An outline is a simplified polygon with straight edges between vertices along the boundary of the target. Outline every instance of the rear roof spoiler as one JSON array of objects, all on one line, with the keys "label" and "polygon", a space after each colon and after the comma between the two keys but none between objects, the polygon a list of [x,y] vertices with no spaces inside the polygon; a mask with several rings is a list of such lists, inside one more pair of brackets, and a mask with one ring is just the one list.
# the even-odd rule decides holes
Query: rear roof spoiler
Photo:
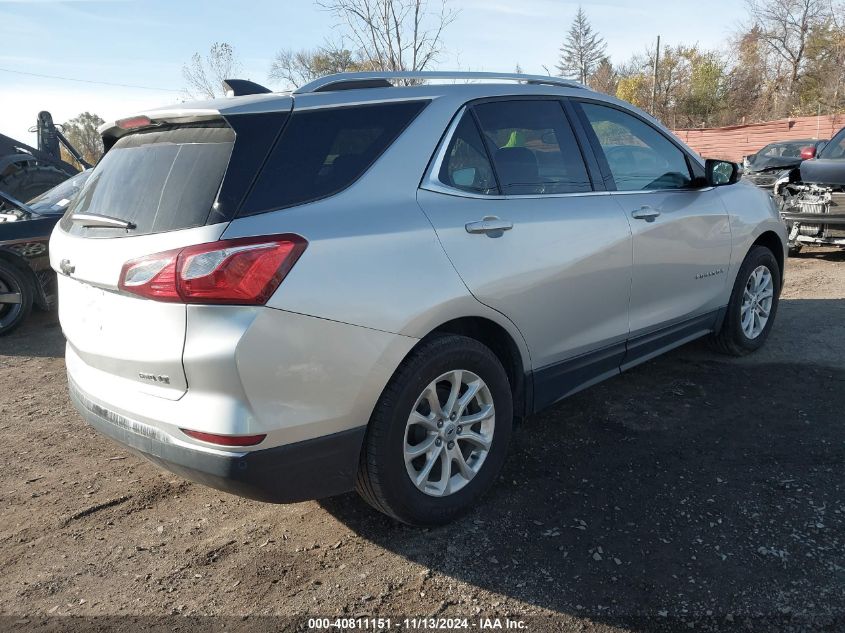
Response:
[{"label": "rear roof spoiler", "polygon": [[264,94],[273,92],[269,88],[254,82],[248,80],[238,79],[227,79],[223,81],[223,86],[227,96],[231,97],[258,94]]}]

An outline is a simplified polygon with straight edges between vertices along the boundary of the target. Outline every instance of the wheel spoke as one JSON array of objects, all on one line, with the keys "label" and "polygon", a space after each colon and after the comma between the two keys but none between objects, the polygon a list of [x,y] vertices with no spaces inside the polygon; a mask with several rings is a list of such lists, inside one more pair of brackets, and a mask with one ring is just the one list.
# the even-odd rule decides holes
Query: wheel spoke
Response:
[{"label": "wheel spoke", "polygon": [[424,397],[428,403],[432,414],[443,417],[443,410],[440,403],[435,384],[431,383],[426,389],[424,393]]},{"label": "wheel spoke", "polygon": [[423,427],[427,430],[437,432],[437,427],[434,415],[426,416],[423,415],[417,411],[413,411],[409,420],[409,424],[414,425],[419,425]]},{"label": "wheel spoke", "polygon": [[455,462],[457,463],[458,470],[465,479],[470,480],[475,476],[475,472],[467,463],[465,458],[460,450],[455,450],[453,453]]},{"label": "wheel spoke", "polygon": [[759,267],[753,273],[754,284],[753,287],[755,293],[759,291],[763,282],[763,276],[762,272]]},{"label": "wheel spoke", "polygon": [[428,452],[435,445],[436,437],[432,435],[414,446],[406,445],[405,450],[405,455],[407,460],[410,461]]},{"label": "wheel spoke", "polygon": [[465,409],[469,405],[479,392],[481,385],[481,381],[475,381],[469,384],[466,391],[457,402],[456,418],[460,419],[463,415]]},{"label": "wheel spoke", "polygon": [[416,484],[419,488],[426,482],[431,471],[434,466],[440,458],[444,450],[443,445],[430,452],[425,465],[421,471],[417,475],[416,480]]},{"label": "wheel spoke", "polygon": [[489,449],[491,443],[489,439],[483,435],[474,431],[465,431],[460,435],[456,437],[457,441],[465,441],[475,445],[485,450]]},{"label": "wheel spoke", "polygon": [[753,309],[750,308],[745,311],[743,311],[741,319],[741,326],[743,330],[747,337],[751,338],[751,333],[753,318]]},{"label": "wheel spoke", "polygon": [[492,404],[489,404],[482,407],[480,411],[469,415],[465,415],[458,419],[462,426],[470,426],[476,423],[481,422],[490,418],[494,415],[494,408]]},{"label": "wheel spoke", "polygon": [[449,416],[454,412],[456,403],[458,400],[462,383],[463,376],[463,372],[459,370],[450,373],[449,379],[451,386],[448,398],[443,408],[444,416]]},{"label": "wheel spoke", "polygon": [[0,304],[18,304],[22,303],[22,297],[21,293],[2,293],[0,296]]}]

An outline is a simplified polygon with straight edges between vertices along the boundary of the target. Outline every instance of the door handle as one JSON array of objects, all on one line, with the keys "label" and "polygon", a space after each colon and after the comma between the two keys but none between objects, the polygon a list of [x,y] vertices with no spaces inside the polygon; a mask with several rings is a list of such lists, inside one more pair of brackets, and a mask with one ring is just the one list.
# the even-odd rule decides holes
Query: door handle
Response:
[{"label": "door handle", "polygon": [[505,231],[513,229],[513,222],[501,219],[496,216],[486,216],[480,221],[470,222],[465,225],[465,228],[468,233],[475,234],[483,233],[493,237],[498,237]]},{"label": "door handle", "polygon": [[662,214],[659,210],[647,205],[644,205],[638,209],[634,210],[631,214],[633,218],[646,220],[648,222],[652,222]]}]

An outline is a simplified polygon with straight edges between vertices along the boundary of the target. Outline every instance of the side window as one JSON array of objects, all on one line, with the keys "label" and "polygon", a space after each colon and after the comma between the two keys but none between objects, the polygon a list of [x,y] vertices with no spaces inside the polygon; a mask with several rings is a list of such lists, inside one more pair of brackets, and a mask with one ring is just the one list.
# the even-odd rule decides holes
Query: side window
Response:
[{"label": "side window", "polygon": [[287,207],[327,197],[345,189],[361,177],[429,102],[414,101],[294,111],[249,194],[239,214],[244,216]]},{"label": "side window", "polygon": [[689,166],[683,152],[656,129],[637,118],[614,108],[588,103],[580,103],[603,151],[618,190],[625,191],[679,189],[689,187],[692,182]]},{"label": "side window", "polygon": [[592,186],[579,147],[559,102],[555,100],[516,100],[484,103],[474,107],[492,158],[502,193],[508,195],[575,193],[592,191]]},{"label": "side window", "polygon": [[439,181],[448,186],[465,191],[486,195],[499,193],[490,163],[480,134],[471,114],[466,112],[455,130],[448,147],[438,175]]}]

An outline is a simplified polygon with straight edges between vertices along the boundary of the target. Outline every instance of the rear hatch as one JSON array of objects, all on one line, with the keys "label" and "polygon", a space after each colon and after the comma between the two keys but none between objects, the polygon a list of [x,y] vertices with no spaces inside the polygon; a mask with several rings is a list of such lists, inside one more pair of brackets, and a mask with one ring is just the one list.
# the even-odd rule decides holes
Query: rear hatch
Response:
[{"label": "rear hatch", "polygon": [[[174,249],[218,240],[250,181],[236,168],[231,179],[226,175],[230,164],[251,168],[249,163],[263,159],[254,152],[269,148],[276,134],[274,129],[261,129],[263,113],[226,117],[204,114],[206,120],[174,123],[151,113],[152,121],[137,117],[129,121],[140,129],[120,130],[120,122],[104,135],[109,148],[54,231],[50,246],[51,263],[59,278],[59,316],[69,346],[88,367],[133,382],[139,391],[177,400],[188,389],[182,362],[187,316],[185,303],[153,301],[119,291],[118,284],[123,266],[128,260]],[[235,131],[243,124],[244,140],[249,146],[250,159],[237,161],[241,133]]]}]

